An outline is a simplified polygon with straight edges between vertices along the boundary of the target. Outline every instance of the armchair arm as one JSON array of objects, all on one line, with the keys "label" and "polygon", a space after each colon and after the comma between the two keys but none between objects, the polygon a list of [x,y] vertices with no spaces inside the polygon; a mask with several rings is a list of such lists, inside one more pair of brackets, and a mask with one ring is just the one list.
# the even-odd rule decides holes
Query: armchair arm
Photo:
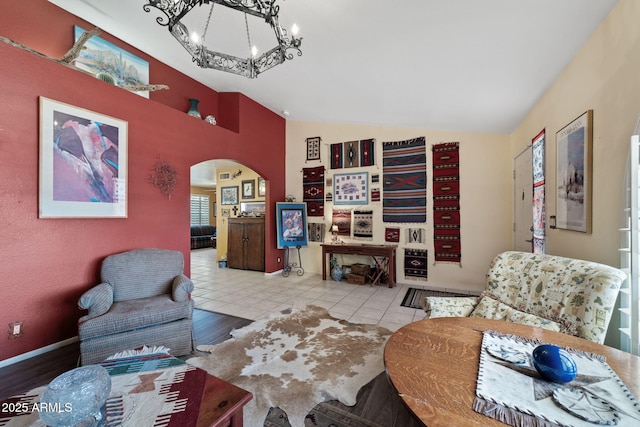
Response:
[{"label": "armchair arm", "polygon": [[190,298],[190,294],[194,291],[194,285],[190,278],[182,274],[175,278],[173,282],[172,293],[172,299],[177,302],[181,302],[186,301]]},{"label": "armchair arm", "polygon": [[426,313],[427,313],[426,318],[449,317],[468,317],[479,301],[479,297],[425,297],[423,307]]},{"label": "armchair arm", "polygon": [[113,288],[108,283],[101,283],[85,292],[80,298],[77,305],[82,309],[86,309],[89,310],[88,314],[80,318],[80,321],[84,321],[101,315],[107,312],[113,303]]}]

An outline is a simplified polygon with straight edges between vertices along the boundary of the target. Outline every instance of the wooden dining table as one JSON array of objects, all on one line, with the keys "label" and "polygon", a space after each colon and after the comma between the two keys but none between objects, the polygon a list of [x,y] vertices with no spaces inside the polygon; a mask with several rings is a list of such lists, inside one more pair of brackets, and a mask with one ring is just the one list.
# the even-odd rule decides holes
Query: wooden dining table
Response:
[{"label": "wooden dining table", "polygon": [[404,326],[391,335],[385,347],[384,360],[387,376],[400,397],[415,416],[429,427],[480,426],[502,426],[506,424],[473,411],[483,332],[489,330],[529,338],[536,338],[545,343],[551,343],[605,356],[607,364],[613,369],[629,390],[636,398],[640,397],[640,357],[617,349],[569,335],[515,323],[473,317],[469,318],[438,318],[421,320]]}]

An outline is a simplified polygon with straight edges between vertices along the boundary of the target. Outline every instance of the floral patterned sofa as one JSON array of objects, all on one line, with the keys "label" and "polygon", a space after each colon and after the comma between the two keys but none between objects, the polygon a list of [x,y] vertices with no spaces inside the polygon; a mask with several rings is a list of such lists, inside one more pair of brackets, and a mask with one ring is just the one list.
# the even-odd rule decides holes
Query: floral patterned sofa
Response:
[{"label": "floral patterned sofa", "polygon": [[556,256],[509,251],[497,255],[491,263],[487,276],[485,291],[479,297],[426,297],[424,303],[427,318],[444,317],[479,317],[503,320],[526,324],[566,333],[599,343],[603,343],[621,284],[626,278],[625,273],[613,267],[592,262]]}]

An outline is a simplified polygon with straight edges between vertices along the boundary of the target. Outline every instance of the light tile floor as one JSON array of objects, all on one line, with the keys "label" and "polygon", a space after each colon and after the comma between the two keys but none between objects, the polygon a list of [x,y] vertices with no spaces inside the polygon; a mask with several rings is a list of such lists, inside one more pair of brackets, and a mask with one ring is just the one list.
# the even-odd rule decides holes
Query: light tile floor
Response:
[{"label": "light tile floor", "polygon": [[329,279],[323,281],[321,274],[306,273],[302,276],[297,276],[295,271],[288,277],[283,277],[280,273],[268,275],[262,272],[247,271],[227,268],[218,268],[215,249],[200,249],[191,251],[191,277],[195,285],[193,296],[197,308],[253,320],[287,309],[300,307],[309,304],[325,307],[332,316],[357,323],[377,324],[394,331],[404,325],[425,318],[424,310],[404,307],[400,305],[409,287],[427,288],[418,284],[397,284],[393,289],[386,286],[354,285]]}]

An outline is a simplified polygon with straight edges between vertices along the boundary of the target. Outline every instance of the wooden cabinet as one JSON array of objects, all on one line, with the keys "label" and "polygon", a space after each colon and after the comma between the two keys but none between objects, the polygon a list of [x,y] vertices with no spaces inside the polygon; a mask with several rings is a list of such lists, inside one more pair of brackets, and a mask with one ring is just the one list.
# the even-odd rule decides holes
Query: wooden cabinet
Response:
[{"label": "wooden cabinet", "polygon": [[230,268],[261,271],[265,270],[264,254],[265,228],[265,222],[264,218],[230,218],[228,221],[228,241],[227,266]]}]

